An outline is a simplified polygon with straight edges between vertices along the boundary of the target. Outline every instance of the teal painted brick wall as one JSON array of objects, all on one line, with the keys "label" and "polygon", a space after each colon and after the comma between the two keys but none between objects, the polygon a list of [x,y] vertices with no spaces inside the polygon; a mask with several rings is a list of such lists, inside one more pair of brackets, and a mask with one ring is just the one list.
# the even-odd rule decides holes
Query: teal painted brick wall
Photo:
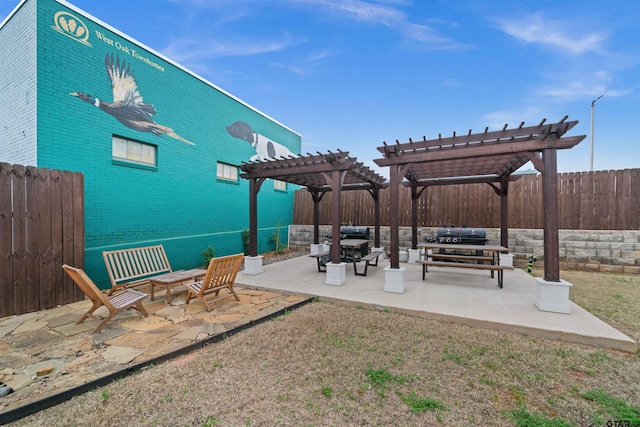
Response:
[{"label": "teal painted brick wall", "polygon": [[[174,270],[199,266],[203,259],[199,253],[210,245],[221,255],[242,252],[241,230],[248,227],[249,186],[245,179],[232,184],[216,178],[217,161],[238,165],[256,153],[249,143],[230,136],[225,127],[237,121],[245,121],[256,132],[287,147],[292,152],[299,153],[301,141],[299,135],[124,37],[105,29],[88,18],[51,0],[38,1],[38,166],[84,172],[85,179],[86,270],[99,286],[106,287],[108,282],[101,251],[163,243]],[[155,122],[172,129],[178,135],[196,145],[191,145],[165,134],[160,136],[127,128],[110,115],[69,93],[84,92],[104,101],[113,101],[112,92],[104,57],[111,54],[127,64],[134,76],[141,96],[156,109]],[[259,251],[266,251],[273,247],[266,241],[280,221],[286,238],[286,226],[292,222],[293,189],[283,192],[275,191],[269,181],[259,193]],[[114,135],[157,146],[157,168],[126,167],[112,160],[112,139]],[[86,26],[89,36],[85,44],[52,28],[55,14],[60,11],[72,13],[66,18]],[[107,37],[102,40],[97,37],[98,32]]]}]

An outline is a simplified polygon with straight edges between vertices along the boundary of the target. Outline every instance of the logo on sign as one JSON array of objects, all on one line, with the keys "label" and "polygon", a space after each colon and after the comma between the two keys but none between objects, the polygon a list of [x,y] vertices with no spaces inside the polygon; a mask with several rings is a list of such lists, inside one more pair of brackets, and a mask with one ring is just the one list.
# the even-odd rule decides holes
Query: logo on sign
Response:
[{"label": "logo on sign", "polygon": [[92,45],[88,42],[89,32],[87,27],[79,18],[72,14],[64,11],[59,11],[54,16],[54,24],[52,28],[62,34],[90,47]]}]

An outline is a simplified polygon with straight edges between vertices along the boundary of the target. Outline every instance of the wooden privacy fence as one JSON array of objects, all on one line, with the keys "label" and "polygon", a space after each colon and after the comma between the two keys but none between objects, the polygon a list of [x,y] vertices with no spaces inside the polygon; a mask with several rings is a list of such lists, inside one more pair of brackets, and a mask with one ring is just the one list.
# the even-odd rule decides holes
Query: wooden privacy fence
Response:
[{"label": "wooden privacy fence", "polygon": [[63,272],[62,264],[66,263],[80,268],[84,268],[84,192],[83,175],[79,173],[0,163],[0,317],[31,312],[81,300],[83,294]]},{"label": "wooden privacy fence", "polygon": [[[559,226],[563,229],[588,230],[640,230],[640,168],[608,171],[568,173],[558,174],[559,202]],[[429,187],[423,192],[418,201],[418,225],[436,227],[446,225],[494,228],[500,227],[500,198],[488,183]],[[542,229],[542,177],[538,174],[521,176],[519,180],[508,184],[509,228]],[[342,224],[365,225],[374,225],[374,202],[367,191],[344,191],[342,195]],[[293,223],[298,224],[313,224],[313,202],[309,192],[305,188],[295,193]],[[400,186],[400,226],[411,226],[411,189]],[[380,192],[381,225],[389,225],[389,190],[385,189]],[[324,196],[320,204],[320,224],[330,224],[331,193]]]}]

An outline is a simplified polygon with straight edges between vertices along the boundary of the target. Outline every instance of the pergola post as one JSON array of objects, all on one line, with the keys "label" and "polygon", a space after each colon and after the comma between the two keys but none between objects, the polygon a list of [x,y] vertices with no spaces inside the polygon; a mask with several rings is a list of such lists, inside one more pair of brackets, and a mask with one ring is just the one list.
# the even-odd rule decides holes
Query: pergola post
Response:
[{"label": "pergola post", "polygon": [[242,273],[253,275],[259,274],[263,272],[262,265],[262,257],[258,255],[258,220],[257,197],[261,186],[265,179],[266,178],[251,178],[249,181],[249,218],[249,256],[245,257],[245,267]]},{"label": "pergola post", "polygon": [[543,151],[544,170],[543,177],[543,217],[544,239],[544,280],[556,282],[560,281],[559,272],[559,234],[558,230],[559,226],[558,216],[559,212],[558,205],[557,159],[557,150],[553,148],[548,148]]},{"label": "pergola post", "polygon": [[257,239],[258,221],[258,207],[257,198],[263,179],[253,178],[249,180],[250,197],[249,204],[249,255],[253,257],[258,256],[258,243]]},{"label": "pergola post", "polygon": [[390,222],[390,249],[391,253],[390,260],[390,266],[385,267],[385,283],[384,292],[404,293],[406,285],[405,286],[404,275],[405,268],[399,266],[399,212],[398,208],[399,204],[399,185],[402,180],[407,169],[400,165],[390,165],[390,189],[389,193],[390,205],[389,224]]},{"label": "pergola post", "polygon": [[547,148],[542,151],[543,171],[543,216],[544,238],[544,278],[536,278],[536,288],[535,305],[540,310],[568,314],[570,313],[569,297],[570,283],[560,279],[559,268],[559,253],[558,212],[557,150],[553,148]]},{"label": "pergola post", "polygon": [[331,251],[332,263],[336,264],[341,262],[340,259],[340,236],[341,214],[341,183],[345,174],[343,171],[335,170],[331,172],[331,179],[329,183],[331,187],[332,191],[331,221],[332,225],[332,246]]},{"label": "pergola post", "polygon": [[315,244],[319,244],[319,205],[322,198],[322,194],[318,191],[309,189],[312,197],[313,203],[313,216],[314,226],[313,231],[314,229],[313,242]]},{"label": "pergola post", "polygon": [[509,220],[508,211],[508,192],[509,176],[504,174],[501,178],[500,197],[500,237],[501,246],[508,248],[508,224]]},{"label": "pergola post", "polygon": [[418,190],[418,183],[411,181],[411,198],[412,202],[411,207],[411,248],[409,249],[408,260],[409,263],[417,263],[420,259],[420,251],[417,247],[418,243],[418,208],[419,200],[423,192],[429,187],[425,186]]},{"label": "pergola post", "polygon": [[399,268],[399,214],[398,210],[399,202],[399,191],[398,187],[402,178],[400,174],[401,165],[390,165],[390,177],[389,200],[390,210],[389,215],[390,237],[390,267],[394,269]]},{"label": "pergola post", "polygon": [[411,249],[417,249],[417,242],[418,212],[418,199],[420,195],[416,185],[412,183],[411,188],[411,197],[412,201],[411,208],[411,232],[412,236]]},{"label": "pergola post", "polygon": [[371,194],[374,200],[374,247],[379,248],[380,246],[380,190],[378,186],[372,188]]},{"label": "pergola post", "polygon": [[342,286],[346,281],[346,265],[341,259],[340,231],[341,215],[341,190],[347,171],[334,169],[331,174],[323,173],[328,184],[331,188],[332,194],[331,216],[332,230],[331,262],[326,265],[326,275],[325,284],[337,286]]}]

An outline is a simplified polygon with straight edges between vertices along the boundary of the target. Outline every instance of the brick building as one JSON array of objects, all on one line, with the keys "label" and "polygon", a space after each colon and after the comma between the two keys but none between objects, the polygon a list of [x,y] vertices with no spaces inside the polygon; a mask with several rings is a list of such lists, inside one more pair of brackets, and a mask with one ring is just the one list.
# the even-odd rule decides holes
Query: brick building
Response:
[{"label": "brick building", "polygon": [[[83,172],[85,187],[85,269],[101,287],[108,283],[101,251],[163,243],[174,269],[193,267],[202,263],[200,252],[211,245],[218,256],[243,251],[241,232],[248,227],[249,183],[239,178],[238,166],[241,162],[300,152],[301,138],[297,133],[174,62],[63,0],[23,0],[0,26],[0,162]],[[259,231],[260,252],[271,249],[268,238],[279,224],[285,228],[292,220],[294,187],[275,181],[264,185],[260,194]]]}]

